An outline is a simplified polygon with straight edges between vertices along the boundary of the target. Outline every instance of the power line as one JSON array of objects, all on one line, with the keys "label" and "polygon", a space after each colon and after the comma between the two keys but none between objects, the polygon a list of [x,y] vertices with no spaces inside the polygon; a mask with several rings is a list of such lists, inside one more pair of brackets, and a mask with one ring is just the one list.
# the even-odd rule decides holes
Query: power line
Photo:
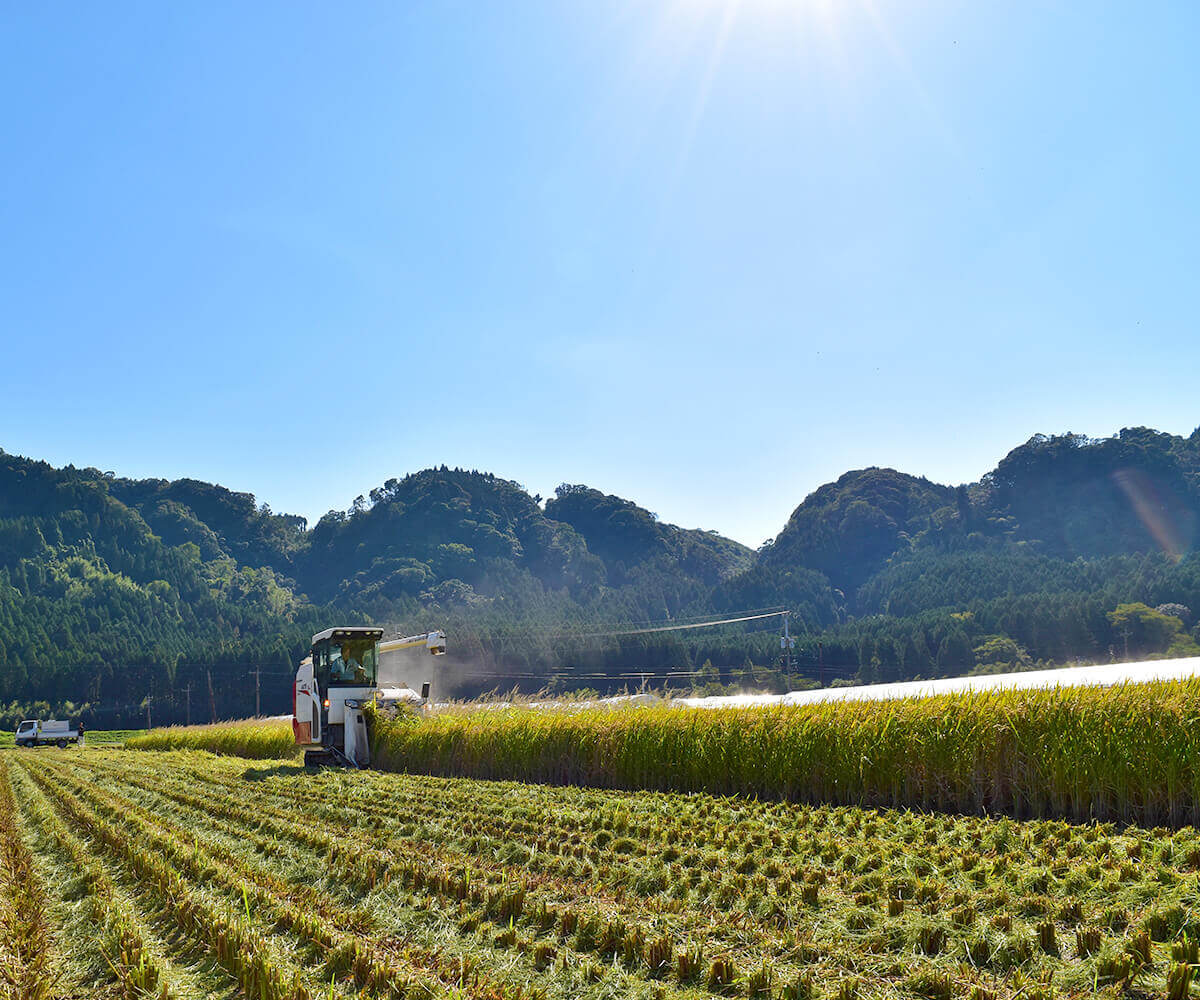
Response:
[{"label": "power line", "polygon": [[704,621],[687,624],[672,624],[653,627],[631,629],[622,631],[613,631],[578,634],[577,638],[604,638],[687,630],[705,628],[775,617],[787,613],[782,611],[771,611],[763,613],[751,614],[724,619]]},{"label": "power line", "polygon": [[[536,680],[547,681],[555,678],[566,681],[583,680],[612,680],[646,675],[670,677],[699,676],[705,672],[701,669],[687,670],[675,669],[669,666],[640,669],[631,668],[611,671],[580,671],[568,666],[538,672],[493,670],[452,671],[455,679],[485,680]],[[748,667],[732,664],[714,666],[714,670],[727,672],[748,670],[773,671],[777,669],[766,664],[752,664]],[[852,676],[858,673],[858,668],[853,666],[825,664],[825,672],[845,676]],[[792,661],[795,669],[816,669],[819,664],[815,661]]]},{"label": "power line", "polygon": [[573,626],[556,625],[552,626],[529,626],[517,628],[507,628],[502,626],[491,628],[484,623],[476,623],[467,627],[472,631],[496,638],[529,635],[539,635],[546,638],[560,637],[579,638],[618,636],[658,631],[669,631],[686,628],[715,626],[772,617],[786,613],[787,609],[781,606],[753,609],[733,613],[736,617],[712,620],[711,615],[690,615],[677,618],[654,619],[628,622],[611,622],[605,631],[575,631],[596,628],[595,624],[578,623]]}]

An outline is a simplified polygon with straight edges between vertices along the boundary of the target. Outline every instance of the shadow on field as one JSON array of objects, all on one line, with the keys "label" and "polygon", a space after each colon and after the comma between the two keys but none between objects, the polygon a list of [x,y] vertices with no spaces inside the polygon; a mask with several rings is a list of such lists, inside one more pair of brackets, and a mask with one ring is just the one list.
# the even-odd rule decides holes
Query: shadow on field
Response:
[{"label": "shadow on field", "polygon": [[280,764],[270,767],[259,767],[247,769],[242,776],[246,779],[252,781],[261,781],[272,777],[293,776],[312,772],[300,764]]}]

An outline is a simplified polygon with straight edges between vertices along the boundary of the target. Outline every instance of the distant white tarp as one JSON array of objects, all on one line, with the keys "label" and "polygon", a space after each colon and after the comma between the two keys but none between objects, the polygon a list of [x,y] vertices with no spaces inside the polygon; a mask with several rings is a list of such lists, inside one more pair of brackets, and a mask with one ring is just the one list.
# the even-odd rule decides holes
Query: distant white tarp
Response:
[{"label": "distant white tarp", "polygon": [[931,680],[797,691],[781,695],[735,695],[674,699],[674,704],[705,708],[808,704],[848,700],[883,700],[977,691],[1033,689],[1060,687],[1108,686],[1119,684],[1182,679],[1200,675],[1200,657],[1113,664]]}]

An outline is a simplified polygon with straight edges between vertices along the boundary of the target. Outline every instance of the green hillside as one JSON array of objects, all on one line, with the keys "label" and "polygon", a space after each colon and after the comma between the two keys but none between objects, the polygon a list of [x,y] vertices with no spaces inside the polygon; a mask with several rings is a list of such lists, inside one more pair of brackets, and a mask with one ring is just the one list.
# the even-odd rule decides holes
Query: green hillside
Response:
[{"label": "green hillside", "polygon": [[648,568],[695,579],[711,588],[753,565],[754,551],[715,532],[685,529],[659,522],[656,516],[631,502],[584,486],[563,484],[546,504],[546,517],[571,527],[584,539],[590,551],[603,561],[608,578],[616,585],[635,579]]},{"label": "green hillside", "polygon": [[170,719],[192,710],[198,719],[254,707],[250,670],[259,669],[264,710],[287,711],[288,675],[311,633],[334,620],[419,629],[441,625],[455,632],[445,683],[462,693],[507,683],[612,688],[633,670],[672,672],[680,685],[784,684],[772,622],[689,633],[596,637],[597,623],[676,619],[780,606],[793,610],[798,678],[882,680],[1088,659],[1192,652],[1200,594],[1196,533],[1200,509],[1200,431],[1185,439],[1138,427],[1108,439],[1038,436],[1012,451],[981,482],[951,487],[883,468],[855,470],[816,490],[797,507],[776,539],[756,552],[715,533],[667,524],[633,502],[583,485],[563,485],[547,501],[494,474],[440,467],[390,480],[310,527],[297,516],[274,513],[252,495],[193,480],[128,480],[92,469],[61,468],[0,452],[0,701],[16,713],[32,700],[110,705],[114,723],[140,717],[146,699]]},{"label": "green hillside", "polygon": [[1010,453],[978,487],[978,501],[985,518],[982,530],[1011,532],[1013,538],[1028,541],[1047,554],[1071,559],[1159,550],[1176,557],[1194,550],[1200,499],[1200,429],[1187,439],[1136,427],[1111,438],[1092,441],[1079,435],[1037,436]]},{"label": "green hillside", "polygon": [[761,564],[775,569],[801,565],[822,573],[838,588],[850,592],[887,564],[896,554],[910,548],[915,537],[933,523],[935,515],[945,516],[954,509],[954,490],[889,469],[870,468],[847,473],[811,494],[793,513],[780,535],[762,553]]},{"label": "green hillside", "polygon": [[533,497],[515,483],[483,473],[441,469],[417,472],[371,491],[369,502],[359,501],[348,511],[327,513],[310,533],[301,563],[302,584],[311,595],[344,601],[400,602],[406,608],[414,601],[469,604],[503,595],[515,574],[526,588],[534,583],[579,594],[604,585],[604,565],[589,553],[582,539],[568,526],[549,520]]},{"label": "green hillside", "polygon": [[287,583],[270,568],[241,564],[216,549],[206,555],[194,540],[171,545],[154,533],[139,513],[115,497],[106,478],[91,470],[53,469],[45,463],[0,455],[0,701],[123,702],[185,681],[200,665],[254,659],[283,661],[294,656],[303,630],[324,618],[323,612],[297,599]]}]

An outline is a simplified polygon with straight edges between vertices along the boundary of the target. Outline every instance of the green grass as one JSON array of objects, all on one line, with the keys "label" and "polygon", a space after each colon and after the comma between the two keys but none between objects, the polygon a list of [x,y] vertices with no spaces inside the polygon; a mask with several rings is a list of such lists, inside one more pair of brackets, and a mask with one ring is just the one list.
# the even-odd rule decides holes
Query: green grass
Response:
[{"label": "green grass", "polygon": [[123,730],[100,730],[94,731],[88,730],[85,734],[85,741],[88,746],[120,744],[132,737],[141,734],[145,730],[133,729],[125,729]]}]

